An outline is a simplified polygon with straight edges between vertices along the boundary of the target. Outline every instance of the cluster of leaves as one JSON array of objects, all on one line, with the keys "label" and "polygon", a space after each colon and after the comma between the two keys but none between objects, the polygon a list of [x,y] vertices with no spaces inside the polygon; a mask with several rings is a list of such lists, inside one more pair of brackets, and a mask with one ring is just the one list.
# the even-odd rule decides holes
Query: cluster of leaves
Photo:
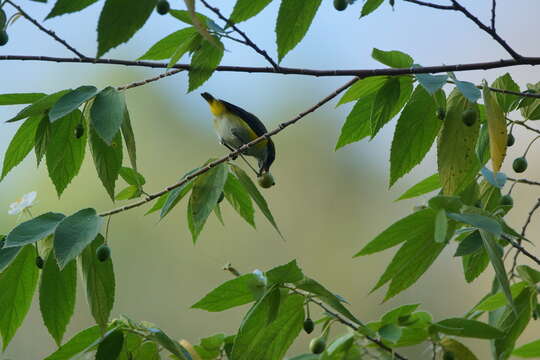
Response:
[{"label": "cluster of leaves", "polygon": [[[124,318],[108,321],[114,300],[115,282],[111,259],[96,256],[96,250],[106,242],[100,233],[102,220],[94,209],[83,209],[70,216],[49,212],[22,223],[0,238],[0,333],[4,350],[27,314],[40,276],[36,261],[36,251],[45,258],[40,283],[40,307],[44,323],[60,348],[46,359],[67,359],[92,351],[97,359],[158,359],[163,348],[179,359],[219,359],[225,354],[230,359],[281,359],[304,327],[308,333],[306,306],[312,302],[328,310],[317,323],[321,329],[316,354],[302,354],[295,359],[355,359],[368,353],[383,358],[392,356],[384,347],[392,349],[430,341],[455,358],[476,359],[475,355],[453,337],[471,337],[491,340],[494,358],[505,359],[512,355],[527,357],[539,356],[539,341],[514,349],[517,340],[532,318],[539,317],[538,295],[539,271],[523,265],[517,267],[517,282],[510,284],[502,255],[509,242],[529,241],[506,224],[504,217],[512,206],[501,193],[507,179],[500,169],[507,153],[509,113],[518,109],[525,120],[540,120],[540,100],[491,91],[486,82],[479,87],[450,73],[368,77],[358,81],[343,95],[338,105],[356,102],[342,128],[336,149],[368,137],[373,138],[393,117],[398,117],[390,154],[390,186],[419,164],[436,142],[438,171],[403,194],[399,200],[414,198],[441,189],[425,206],[390,226],[355,255],[364,256],[402,245],[372,291],[389,283],[385,301],[413,285],[453,241],[458,244],[455,256],[461,258],[466,282],[472,282],[491,264],[495,272],[492,291],[463,317],[434,321],[429,313],[417,311],[419,304],[401,306],[385,314],[379,321],[363,324],[344,306],[345,300],[304,274],[294,261],[267,271],[242,275],[219,286],[192,306],[212,313],[251,303],[236,335],[218,334],[201,340],[199,345],[175,341],[153,325]],[[99,178],[113,201],[133,199],[144,195],[145,178],[138,172],[135,139],[123,93],[111,86],[101,90],[87,85],[50,94],[30,93],[0,95],[0,105],[30,104],[7,122],[24,120],[8,147],[3,164],[2,179],[34,149],[39,166],[44,156],[48,171],[59,197],[79,171],[88,142]],[[182,184],[159,197],[148,213],[159,212],[162,219],[190,192],[186,216],[195,243],[212,211],[222,223],[221,202],[224,198],[248,224],[255,226],[253,201],[280,235],[279,229],[264,198],[248,175],[236,165],[224,163],[209,167],[208,163],[182,176]],[[156,43],[139,59],[166,60],[171,68],[187,54],[191,56],[188,90],[193,91],[210,78],[224,56],[224,40],[231,38],[229,26],[249,19],[260,13],[272,0],[238,0],[224,29],[210,18],[195,12],[195,0],[186,0],[187,10],[171,10],[167,13],[189,26],[176,31]],[[146,22],[158,1],[105,0],[98,23],[98,57],[132,37]],[[281,0],[276,22],[276,41],[279,62],[303,40],[323,0]],[[89,305],[97,326],[84,330],[62,345],[63,335],[74,310],[78,262],[83,272]],[[419,68],[411,56],[398,51],[373,50],[372,58],[391,68]],[[47,18],[78,12],[98,0],[57,0]],[[507,73],[493,82],[492,87],[519,93],[519,87]],[[327,343],[331,325],[340,321],[354,330]],[[384,0],[367,0],[360,15],[365,16],[378,9]],[[121,176],[128,186],[117,193],[116,180]],[[123,167],[124,144],[132,167]],[[540,93],[540,84],[528,85],[527,92]],[[367,345],[374,340],[384,344],[375,350]],[[196,177],[192,174],[207,166],[207,171]],[[448,97],[444,89],[448,84],[454,87]],[[488,323],[477,320],[486,313]],[[493,172],[485,167],[490,158]]]}]

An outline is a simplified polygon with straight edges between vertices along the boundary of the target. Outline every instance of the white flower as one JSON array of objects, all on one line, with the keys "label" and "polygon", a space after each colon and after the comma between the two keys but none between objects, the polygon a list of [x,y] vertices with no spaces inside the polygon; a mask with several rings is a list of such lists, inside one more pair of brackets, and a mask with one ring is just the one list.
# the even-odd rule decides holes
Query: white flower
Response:
[{"label": "white flower", "polygon": [[10,204],[10,208],[8,212],[8,214],[12,215],[16,215],[21,213],[22,212],[26,209],[32,206],[37,196],[37,191],[33,191],[29,193],[24,195],[20,199],[15,202]]}]

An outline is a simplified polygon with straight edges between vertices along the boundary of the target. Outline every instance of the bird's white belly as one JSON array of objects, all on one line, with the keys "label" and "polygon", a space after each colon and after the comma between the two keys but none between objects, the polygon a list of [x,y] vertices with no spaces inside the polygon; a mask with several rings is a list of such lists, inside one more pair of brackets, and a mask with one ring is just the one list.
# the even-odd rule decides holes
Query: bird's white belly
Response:
[{"label": "bird's white belly", "polygon": [[[234,117],[222,116],[214,118],[213,125],[219,139],[234,148],[238,148],[247,143],[253,140],[250,135],[250,134],[244,127],[240,120]],[[246,155],[253,156],[261,160],[266,154],[266,147],[259,144],[248,149],[243,153]]]}]

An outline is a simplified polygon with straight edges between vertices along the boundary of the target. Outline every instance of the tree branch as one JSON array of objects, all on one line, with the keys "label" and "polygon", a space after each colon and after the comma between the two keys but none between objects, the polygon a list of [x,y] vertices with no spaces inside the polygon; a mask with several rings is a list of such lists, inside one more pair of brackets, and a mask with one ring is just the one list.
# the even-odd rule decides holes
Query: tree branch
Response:
[{"label": "tree branch", "polygon": [[540,182],[538,182],[526,179],[518,179],[507,177],[507,180],[512,181],[517,183],[521,183],[525,184],[532,185],[540,186]]},{"label": "tree branch", "polygon": [[[227,66],[218,66],[215,71],[258,73],[313,76],[319,77],[326,76],[334,77],[339,76],[357,76],[362,78],[374,76],[393,76],[432,73],[438,73],[452,71],[458,72],[478,70],[485,70],[510,67],[522,65],[540,65],[540,57],[523,57],[519,59],[505,59],[496,61],[473,63],[407,68],[395,68],[328,70],[323,70],[300,68],[279,67],[279,70],[269,67]],[[132,66],[152,68],[168,68],[168,63],[164,63],[147,61],[133,61],[117,59],[89,58],[73,58],[42,56],[15,55],[0,55],[0,61],[12,61],[16,60],[29,61],[39,61],[63,63],[81,63],[102,64]],[[186,64],[177,64],[171,67],[184,70],[190,70],[190,65]],[[538,97],[537,94],[522,95],[523,96]]]},{"label": "tree branch", "polygon": [[279,70],[279,66],[268,54],[265,50],[261,49],[248,37],[246,33],[241,30],[231,21],[226,17],[222,15],[220,11],[217,7],[213,7],[205,0],[200,0],[204,6],[214,13],[244,39],[246,45],[252,48],[256,52],[265,58],[272,66],[275,70]]},{"label": "tree branch", "polygon": [[10,0],[5,0],[5,2],[10,4],[13,7],[24,17],[32,23],[42,31],[50,36],[60,43],[65,47],[75,54],[81,59],[87,58],[81,53],[69,44],[64,40],[59,37],[51,30],[49,30],[42,26],[37,20],[33,18],[28,14],[19,6],[14,3]]},{"label": "tree branch", "polygon": [[510,47],[507,42],[498,35],[494,29],[492,29],[484,24],[475,16],[471,13],[456,0],[451,0],[453,5],[456,10],[464,14],[468,18],[472,21],[481,29],[487,33],[505,49],[514,59],[519,59],[523,57]]},{"label": "tree branch", "polygon": [[496,32],[496,25],[495,27],[496,20],[496,0],[492,0],[491,15],[491,30],[492,28],[493,32]]},{"label": "tree branch", "polygon": [[308,109],[302,112],[292,119],[286,122],[281,123],[277,128],[271,131],[267,132],[261,136],[231,152],[227,155],[217,160],[210,162],[205,166],[187,176],[180,181],[172,185],[167,187],[163,190],[153,194],[151,194],[140,200],[130,204],[105,212],[98,214],[103,217],[113,215],[145,204],[176,188],[181,186],[196,177],[208,171],[215,166],[237,157],[251,147],[277,134],[289,126],[294,124],[298,121],[319,108],[334,98],[339,94],[348,88],[361,78],[356,77],[345,84]]},{"label": "tree branch", "polygon": [[539,130],[528,125],[527,125],[525,121],[512,120],[508,119],[511,123],[521,126],[533,132],[540,134],[540,130]]},{"label": "tree branch", "polygon": [[163,73],[155,77],[136,82],[131,83],[123,86],[117,87],[117,90],[122,91],[120,90],[125,90],[139,86],[142,86],[147,84],[161,79],[165,77],[171,76],[183,71],[185,71],[182,69],[174,69],[174,70]]}]

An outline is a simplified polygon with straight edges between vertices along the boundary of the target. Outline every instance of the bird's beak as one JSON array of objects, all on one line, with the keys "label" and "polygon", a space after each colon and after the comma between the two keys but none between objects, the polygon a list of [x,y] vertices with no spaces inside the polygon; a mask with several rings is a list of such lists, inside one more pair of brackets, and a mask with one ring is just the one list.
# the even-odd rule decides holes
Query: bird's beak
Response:
[{"label": "bird's beak", "polygon": [[211,103],[214,99],[214,97],[208,93],[206,92],[205,92],[200,95],[209,103]]}]

